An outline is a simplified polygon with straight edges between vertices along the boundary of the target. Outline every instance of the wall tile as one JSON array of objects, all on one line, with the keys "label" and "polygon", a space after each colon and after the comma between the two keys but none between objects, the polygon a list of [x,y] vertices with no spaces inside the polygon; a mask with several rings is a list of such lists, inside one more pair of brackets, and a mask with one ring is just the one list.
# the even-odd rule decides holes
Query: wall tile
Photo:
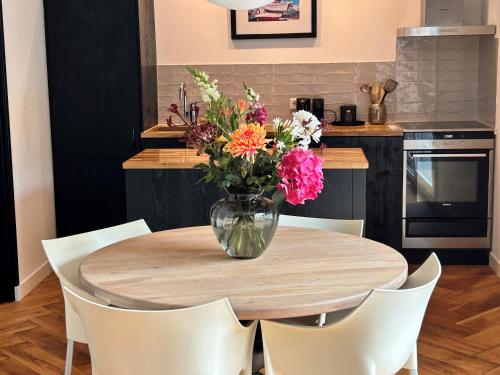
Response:
[{"label": "wall tile", "polygon": [[[477,120],[481,113],[480,107],[482,102],[486,113],[485,117],[492,119],[490,107],[489,95],[492,91],[486,82],[493,80],[492,75],[496,75],[496,67],[492,68],[491,60],[496,58],[496,54],[482,42],[480,37],[474,36],[467,37],[405,38],[398,39],[397,44],[396,78],[401,82],[397,92],[397,103],[396,111],[398,120],[416,121],[437,120]],[[481,81],[481,75],[490,77]],[[488,59],[486,55],[494,56]]]},{"label": "wall tile", "polygon": [[[475,116],[491,123],[495,119],[496,75],[496,50],[492,44],[493,38],[465,37],[444,38],[397,38],[397,58],[395,62],[295,64],[208,65],[195,67],[206,71],[214,79],[218,79],[221,91],[236,99],[245,98],[241,82],[245,82],[261,94],[262,101],[267,105],[270,116],[290,117],[289,102],[291,97],[321,97],[325,99],[326,108],[339,111],[340,105],[348,103],[357,103],[360,118],[367,117],[369,96],[359,91],[360,84],[395,78],[400,82],[397,92],[386,98],[390,118],[402,121],[452,120],[463,116],[469,120]],[[177,101],[179,83],[183,81],[187,82],[189,101],[200,100],[199,92],[183,66],[158,66],[158,75],[160,119],[164,119],[169,103]]]},{"label": "wall tile", "polygon": [[239,75],[239,74],[243,75],[266,74],[272,74],[273,72],[273,65],[271,64],[242,64],[238,65],[233,65],[234,73],[234,74]]},{"label": "wall tile", "polygon": [[488,38],[484,37],[479,39],[479,53],[478,84],[477,97],[478,119],[482,122],[493,127],[495,126],[496,120],[496,100],[497,88],[496,84],[497,80],[497,66],[498,44],[498,39],[494,38]]}]

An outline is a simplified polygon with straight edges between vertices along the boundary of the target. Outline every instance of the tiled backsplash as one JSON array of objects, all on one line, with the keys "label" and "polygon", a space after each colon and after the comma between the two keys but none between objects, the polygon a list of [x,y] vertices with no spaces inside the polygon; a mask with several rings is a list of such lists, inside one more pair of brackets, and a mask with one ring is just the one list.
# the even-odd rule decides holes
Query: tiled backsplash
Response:
[{"label": "tiled backsplash", "polygon": [[497,72],[498,39],[494,38],[481,38],[479,43],[479,57],[478,80],[478,120],[491,126],[495,126],[496,108]]},{"label": "tiled backsplash", "polygon": [[[496,90],[496,64],[491,52],[486,51],[494,38],[483,39],[476,36],[461,37],[399,38],[397,42],[396,78],[400,83],[397,92],[396,119],[403,121],[415,121],[480,120],[485,121],[491,125],[494,125],[494,116],[491,112],[490,100],[495,100]],[[485,81],[490,79],[495,86],[491,87]],[[484,90],[488,85],[488,91]]]},{"label": "tiled backsplash", "polygon": [[[292,97],[325,98],[325,108],[338,112],[341,104],[353,103],[358,105],[358,117],[363,120],[367,119],[369,101],[368,94],[362,93],[359,88],[361,84],[393,78],[395,74],[395,65],[392,61],[379,63],[345,63],[323,64],[279,64],[257,65],[216,65],[194,66],[205,71],[214,79],[218,79],[220,90],[234,98],[243,98],[243,82],[255,89],[261,96],[261,101],[266,104],[269,114],[269,118],[277,117],[290,118],[289,102]],[[159,116],[160,122],[168,116],[167,111],[169,104],[178,102],[178,90],[180,82],[185,81],[188,85],[189,102],[199,101],[198,89],[194,85],[184,66],[158,66]],[[394,104],[392,96],[387,96],[389,118],[394,119]]]},{"label": "tiled backsplash", "polygon": [[[197,66],[219,81],[220,90],[233,98],[243,98],[242,82],[245,82],[259,93],[269,112],[269,117],[290,118],[289,99],[295,97],[325,98],[325,108],[339,112],[340,104],[353,103],[358,105],[359,120],[367,120],[369,97],[359,89],[361,84],[394,78],[400,82],[395,94],[387,96],[388,120],[412,121],[447,120],[479,120],[494,126],[496,91],[496,41],[492,38],[473,37],[397,38],[397,62],[329,63],[307,64],[215,65]],[[167,109],[170,104],[178,102],[178,88],[182,80],[188,84],[189,102],[200,101],[198,92],[184,66],[158,66],[159,118],[163,123],[168,115]]]}]

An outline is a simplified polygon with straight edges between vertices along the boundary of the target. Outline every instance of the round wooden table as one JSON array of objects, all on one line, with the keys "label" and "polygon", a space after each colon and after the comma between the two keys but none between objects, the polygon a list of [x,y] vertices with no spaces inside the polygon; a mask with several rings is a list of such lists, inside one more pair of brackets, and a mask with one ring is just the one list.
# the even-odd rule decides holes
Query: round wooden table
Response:
[{"label": "round wooden table", "polygon": [[240,320],[277,319],[313,315],[357,306],[373,288],[398,289],[407,278],[407,262],[397,251],[385,245],[366,239],[327,231],[285,227],[279,227],[269,248],[260,258],[252,260],[239,260],[228,257],[220,247],[210,227],[193,227],[159,232],[126,240],[101,249],[86,258],[79,269],[82,285],[92,294],[110,304],[124,308],[147,309],[170,309],[191,307],[227,297]]}]

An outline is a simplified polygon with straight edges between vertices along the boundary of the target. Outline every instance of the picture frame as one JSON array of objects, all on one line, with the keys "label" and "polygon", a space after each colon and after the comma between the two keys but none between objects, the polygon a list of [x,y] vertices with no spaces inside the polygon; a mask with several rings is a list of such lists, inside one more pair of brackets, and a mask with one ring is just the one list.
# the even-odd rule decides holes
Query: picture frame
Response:
[{"label": "picture frame", "polygon": [[254,10],[231,11],[231,36],[232,40],[265,39],[298,38],[317,38],[317,0],[276,0],[268,5]]}]

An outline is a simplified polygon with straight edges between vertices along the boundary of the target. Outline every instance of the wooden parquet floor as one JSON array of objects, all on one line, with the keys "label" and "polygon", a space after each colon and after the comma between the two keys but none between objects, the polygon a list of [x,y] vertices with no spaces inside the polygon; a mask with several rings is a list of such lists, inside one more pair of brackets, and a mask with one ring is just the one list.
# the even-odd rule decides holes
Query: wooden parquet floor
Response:
[{"label": "wooden parquet floor", "polygon": [[[426,375],[461,374],[473,374],[500,375],[500,279],[486,266],[445,266],[443,275],[435,291],[428,310],[419,341],[419,352],[420,374]],[[63,374],[66,344],[64,322],[64,308],[59,283],[55,276],[51,275],[21,302],[0,305],[0,375]],[[90,359],[87,346],[77,344],[75,350],[73,375],[91,374]]]}]

